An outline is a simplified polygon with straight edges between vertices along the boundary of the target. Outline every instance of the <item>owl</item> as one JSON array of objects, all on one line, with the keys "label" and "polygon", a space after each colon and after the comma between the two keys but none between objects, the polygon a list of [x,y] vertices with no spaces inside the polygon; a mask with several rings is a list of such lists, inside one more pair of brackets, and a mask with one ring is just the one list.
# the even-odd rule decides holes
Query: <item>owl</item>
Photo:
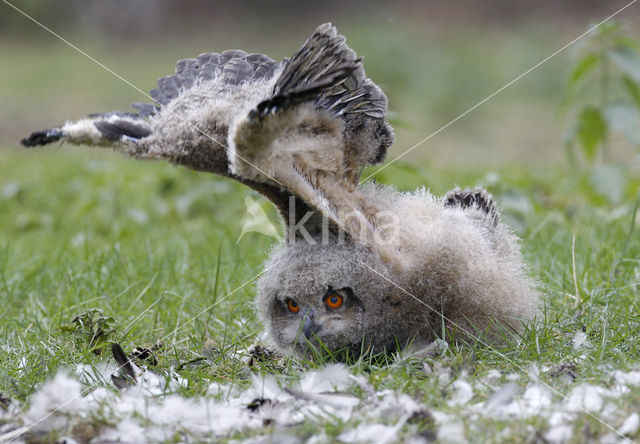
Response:
[{"label": "owl", "polygon": [[365,74],[361,60],[331,24],[320,25],[293,56],[277,62],[265,55],[235,50],[204,54],[177,62],[175,75],[160,78],[150,94],[155,103],[133,103],[136,112],[115,112],[96,114],[54,128],[35,132],[21,141],[26,148],[64,140],[73,144],[109,147],[140,159],[161,159],[199,171],[217,174],[240,182],[262,194],[275,205],[285,225],[285,240],[271,251],[257,286],[256,311],[274,345],[284,353],[304,356],[317,352],[358,355],[392,350],[441,338],[458,341],[479,340],[495,343],[521,331],[538,314],[539,294],[524,265],[516,238],[502,220],[493,198],[483,189],[456,189],[439,198],[424,189],[402,193],[389,186],[359,181],[363,167],[382,163],[395,137],[386,117],[387,97]]}]

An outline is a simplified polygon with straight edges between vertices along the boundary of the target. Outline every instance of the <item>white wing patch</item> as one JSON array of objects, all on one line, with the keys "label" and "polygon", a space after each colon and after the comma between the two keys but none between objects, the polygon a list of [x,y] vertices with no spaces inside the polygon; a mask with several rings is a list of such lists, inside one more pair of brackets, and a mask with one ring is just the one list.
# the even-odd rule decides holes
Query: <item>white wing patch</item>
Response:
[{"label": "white wing patch", "polygon": [[102,143],[102,136],[99,130],[95,127],[94,123],[95,119],[85,118],[74,122],[69,121],[64,124],[61,129],[65,139],[72,143],[79,144],[86,144],[93,145]]}]

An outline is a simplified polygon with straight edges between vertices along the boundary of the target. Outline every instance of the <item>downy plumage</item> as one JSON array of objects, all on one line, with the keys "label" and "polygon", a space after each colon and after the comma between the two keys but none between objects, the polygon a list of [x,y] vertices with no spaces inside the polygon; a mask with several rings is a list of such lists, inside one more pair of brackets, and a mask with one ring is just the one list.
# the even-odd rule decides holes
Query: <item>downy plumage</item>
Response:
[{"label": "downy plumage", "polygon": [[304,353],[314,348],[355,353],[391,349],[408,343],[430,341],[441,335],[467,340],[480,335],[493,342],[519,330],[537,314],[539,296],[524,267],[516,238],[502,222],[492,197],[483,190],[454,190],[441,199],[422,189],[408,194],[370,183],[358,185],[361,167],[382,162],[393,141],[393,132],[385,118],[388,98],[365,74],[361,61],[330,24],[321,25],[291,58],[276,62],[264,55],[235,50],[178,61],[175,75],[161,78],[151,94],[156,104],[133,104],[139,112],[98,114],[48,130],[35,132],[21,142],[28,147],[62,140],[75,144],[112,147],[134,157],[158,159],[235,179],[262,193],[276,205],[287,227],[286,241],[272,250],[259,283],[256,303],[260,319],[277,347],[286,353]]}]

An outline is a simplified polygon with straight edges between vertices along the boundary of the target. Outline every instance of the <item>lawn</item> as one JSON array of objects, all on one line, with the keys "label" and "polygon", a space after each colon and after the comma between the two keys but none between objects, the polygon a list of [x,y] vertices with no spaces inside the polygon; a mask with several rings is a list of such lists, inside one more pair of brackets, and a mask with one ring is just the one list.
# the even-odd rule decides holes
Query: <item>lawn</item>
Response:
[{"label": "lawn", "polygon": [[[439,195],[456,186],[483,186],[493,193],[508,224],[521,236],[524,256],[543,296],[542,316],[518,340],[493,348],[481,342],[460,346],[440,340],[428,348],[338,363],[327,357],[311,361],[271,354],[253,307],[256,279],[275,239],[259,233],[240,234],[247,215],[246,195],[262,205],[273,222],[277,213],[258,195],[233,182],[161,163],[130,160],[113,153],[67,147],[23,151],[13,145],[23,132],[88,112],[117,108],[142,98],[63,47],[31,44],[0,45],[11,70],[0,70],[0,130],[0,441],[51,442],[70,436],[77,442],[120,440],[266,442],[426,442],[437,439],[443,442],[571,442],[640,440],[640,215],[638,211],[640,180],[637,164],[567,165],[563,160],[561,129],[554,122],[568,59],[554,62],[441,135],[435,147],[430,143],[376,175],[377,180],[406,190],[424,186]],[[390,34],[382,47],[370,28],[352,24],[349,42],[366,55],[368,74],[390,91],[392,118],[398,134],[397,155],[567,42],[565,36],[528,28],[509,34],[511,38],[454,31],[424,45],[413,33]],[[89,44],[89,51],[139,85],[152,86],[153,78],[171,72],[173,59],[215,49],[191,42],[143,52],[136,45],[117,52]],[[110,348],[115,341],[145,369],[134,386],[118,391],[110,377],[117,367]],[[628,152],[619,158],[634,159],[638,152]],[[386,62],[393,55],[401,58],[393,65]],[[408,57],[421,50],[426,57]]]},{"label": "lawn", "polygon": [[[107,379],[115,367],[107,342],[118,341],[126,350],[155,347],[156,365],[145,364],[172,380],[121,395],[103,388],[93,401],[74,402],[61,409],[74,427],[47,434],[46,440],[57,434],[123,436],[145,426],[162,438],[222,436],[230,439],[272,434],[302,437],[320,434],[320,441],[341,437],[345,441],[391,432],[400,419],[399,436],[447,437],[466,436],[473,440],[520,439],[570,434],[575,440],[621,438],[611,430],[630,422],[631,437],[638,438],[637,416],[640,394],[624,384],[638,384],[639,329],[640,237],[632,230],[637,179],[630,181],[619,204],[612,205],[594,191],[584,173],[567,174],[563,171],[498,170],[483,174],[461,173],[424,174],[406,164],[387,168],[381,178],[409,186],[420,181],[439,194],[456,184],[488,186],[501,204],[506,219],[519,231],[530,272],[539,278],[546,308],[539,325],[524,334],[520,341],[495,349],[479,343],[462,348],[441,343],[421,355],[404,354],[349,363],[346,367],[329,367],[343,397],[320,394],[323,379],[313,373],[329,364],[278,357],[250,360],[255,345],[268,345],[251,307],[255,289],[247,280],[258,274],[273,239],[253,232],[239,240],[247,190],[231,182],[159,163],[140,163],[109,153],[68,149],[41,151],[5,151],[0,169],[0,232],[0,292],[3,302],[0,386],[9,403],[4,414],[6,422],[31,405],[31,416],[67,398],[53,389],[70,385],[69,391],[111,386]],[[173,421],[170,409],[199,411],[198,404],[240,411],[224,428],[202,428],[197,419]],[[150,418],[113,407],[135,403],[115,400],[117,396],[142,399],[159,411]],[[71,378],[42,386],[56,374],[67,374]],[[255,392],[264,380],[273,385],[259,395]],[[255,405],[261,398],[270,399],[269,409]],[[50,430],[48,421],[33,430]]]}]

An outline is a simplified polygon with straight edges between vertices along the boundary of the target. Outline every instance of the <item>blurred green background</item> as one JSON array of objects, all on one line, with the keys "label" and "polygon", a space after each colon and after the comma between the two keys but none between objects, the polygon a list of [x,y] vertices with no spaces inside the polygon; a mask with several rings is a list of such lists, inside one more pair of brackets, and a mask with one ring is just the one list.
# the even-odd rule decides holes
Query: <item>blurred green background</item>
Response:
[{"label": "blurred green background", "polygon": [[[278,59],[292,54],[319,22],[332,21],[356,51],[365,57],[366,73],[387,92],[397,141],[388,159],[402,153],[584,32],[588,27],[624,6],[626,1],[545,1],[532,2],[503,0],[447,2],[337,2],[285,1],[263,2],[140,0],[101,1],[97,0],[16,0],[13,4],[145,92],[153,88],[157,77],[173,73],[174,61],[204,52],[236,48],[266,53]],[[17,141],[32,130],[47,127],[97,111],[129,110],[128,103],[149,99],[6,4],[0,2],[0,147],[17,151]],[[576,43],[416,149],[404,159],[431,168],[464,170],[515,165],[545,167],[565,162],[562,141],[571,120],[557,118],[569,69],[581,45]],[[637,150],[614,142],[612,147],[616,160],[628,160],[637,156]],[[631,7],[618,17],[634,33],[632,23],[638,17],[640,8]]]}]

